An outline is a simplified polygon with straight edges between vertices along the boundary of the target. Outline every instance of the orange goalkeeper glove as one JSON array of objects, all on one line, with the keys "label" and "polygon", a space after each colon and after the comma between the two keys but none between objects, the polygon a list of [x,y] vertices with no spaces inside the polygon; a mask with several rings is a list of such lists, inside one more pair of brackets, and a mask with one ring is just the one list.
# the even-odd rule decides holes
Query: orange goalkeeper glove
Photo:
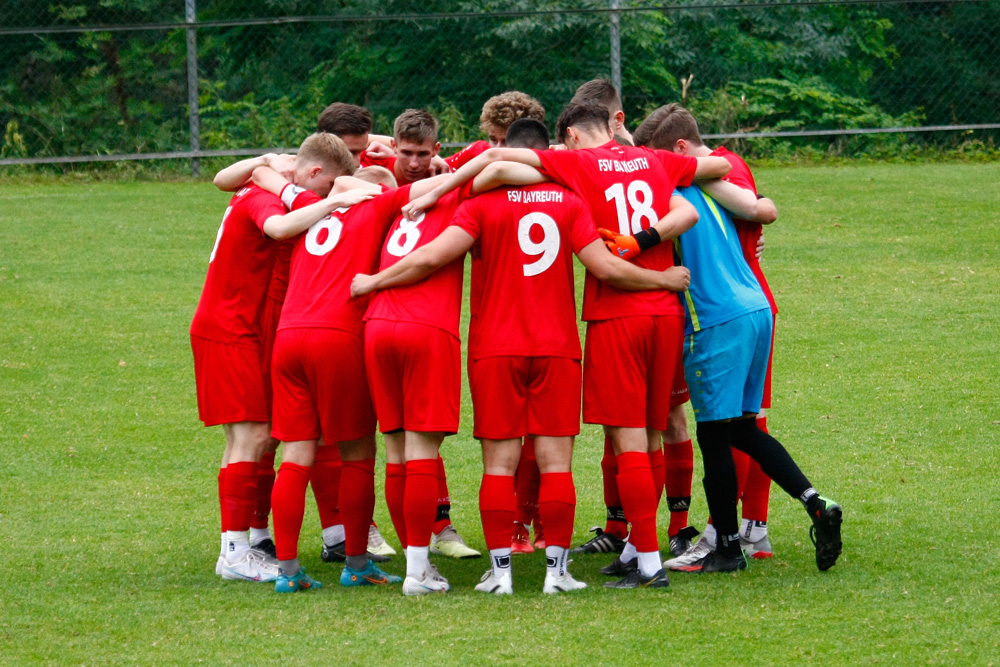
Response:
[{"label": "orange goalkeeper glove", "polygon": [[644,230],[633,236],[624,236],[600,227],[597,231],[608,249],[617,256],[630,262],[644,250],[654,246],[660,242],[659,234],[653,229]]}]

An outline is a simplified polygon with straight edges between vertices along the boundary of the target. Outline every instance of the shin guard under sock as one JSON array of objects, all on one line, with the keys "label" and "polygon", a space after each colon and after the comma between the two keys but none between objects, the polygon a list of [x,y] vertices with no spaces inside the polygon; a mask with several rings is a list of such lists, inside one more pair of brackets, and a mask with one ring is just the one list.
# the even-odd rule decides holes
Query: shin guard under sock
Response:
[{"label": "shin guard under sock", "polygon": [[223,479],[224,493],[224,510],[227,514],[227,532],[245,532],[249,530],[256,503],[257,463],[250,461],[246,462],[229,463]]},{"label": "shin guard under sock", "polygon": [[374,458],[354,461],[343,461],[340,485],[340,500],[341,516],[345,529],[345,552],[347,556],[364,556],[367,552],[368,534],[372,519],[375,501],[374,486]]},{"label": "shin guard under sock", "polygon": [[450,515],[450,499],[445,468],[443,460],[439,453],[437,460],[437,471],[438,487],[437,496],[437,509],[433,531],[436,535],[446,528],[451,524]]},{"label": "shin guard under sock", "polygon": [[624,510],[633,528],[628,538],[638,552],[653,552],[658,550],[656,527],[656,508],[655,489],[648,454],[644,452],[624,452],[617,456],[618,469],[617,480],[619,492]]},{"label": "shin guard under sock", "polygon": [[435,459],[417,459],[406,462],[406,477],[403,509],[405,517],[407,541],[407,547],[428,547],[435,519],[438,494],[438,484],[437,479],[438,465]]},{"label": "shin guard under sock", "polygon": [[258,463],[257,474],[257,500],[253,517],[250,528],[268,529],[268,520],[271,510],[271,501],[272,489],[276,478],[274,468],[275,454],[272,452],[264,455]]},{"label": "shin guard under sock", "polygon": [[545,527],[546,546],[569,548],[572,535],[576,504],[576,493],[571,471],[570,472],[546,473],[540,476],[539,511],[542,523]]},{"label": "shin guard under sock", "polygon": [[732,422],[713,421],[697,423],[697,437],[703,460],[705,473],[703,481],[707,501],[713,524],[720,535],[731,535],[738,533],[737,502],[737,483],[735,465],[733,461],[730,445],[732,438]]},{"label": "shin guard under sock", "polygon": [[668,535],[673,536],[688,525],[693,473],[693,442],[689,439],[678,443],[664,443],[664,453],[666,468],[665,488],[670,516]]},{"label": "shin guard under sock", "polygon": [[339,452],[339,448],[335,445],[326,445],[317,447],[310,480],[316,502],[322,528],[328,528],[342,524],[339,502],[342,465]]},{"label": "shin guard under sock", "polygon": [[296,559],[304,512],[306,491],[310,478],[310,468],[289,462],[283,462],[273,487],[272,500],[275,545],[278,559],[285,561]]},{"label": "shin guard under sock", "polygon": [[621,539],[625,539],[628,534],[628,525],[622,505],[617,482],[618,466],[610,436],[605,436],[604,452],[601,464],[604,501],[607,510],[605,531]]},{"label": "shin guard under sock", "polygon": [[386,463],[385,498],[390,517],[403,549],[408,546],[405,514],[405,503],[404,499],[406,483],[406,464]]},{"label": "shin guard under sock", "polygon": [[515,497],[513,476],[501,475],[489,475],[483,474],[479,497],[479,503],[484,535],[487,547],[491,551],[499,549],[511,549],[511,528],[514,518]]},{"label": "shin guard under sock", "polygon": [[540,474],[534,452],[534,439],[530,436],[524,438],[521,455],[515,476],[516,506],[515,521],[527,526],[531,525],[539,510],[539,496]]}]

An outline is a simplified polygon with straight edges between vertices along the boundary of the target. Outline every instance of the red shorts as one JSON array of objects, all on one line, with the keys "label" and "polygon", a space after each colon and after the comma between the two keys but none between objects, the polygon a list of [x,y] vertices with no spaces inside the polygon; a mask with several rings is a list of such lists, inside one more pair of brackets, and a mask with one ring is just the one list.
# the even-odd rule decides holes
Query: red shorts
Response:
[{"label": "red shorts", "polygon": [[459,339],[438,327],[406,322],[375,319],[366,322],[364,349],[367,374],[380,430],[384,433],[404,429],[409,431],[457,433],[459,426],[461,387],[461,352]]},{"label": "red shorts", "polygon": [[265,423],[269,421],[269,411],[265,400],[264,385],[260,363],[261,353],[259,348],[239,346],[214,341],[191,335],[191,342],[194,358],[199,418],[208,426],[248,421]]},{"label": "red shorts", "polygon": [[362,338],[337,329],[319,329],[297,328],[279,330],[275,341],[272,364],[274,395],[272,436],[284,442],[320,439],[328,445],[375,434],[375,417],[365,373]]},{"label": "red shorts", "polygon": [[685,404],[690,400],[690,395],[688,386],[685,379],[683,363],[683,338],[682,340],[682,346],[679,350],[677,363],[675,368],[673,382],[670,399],[670,406],[671,408]]},{"label": "red shorts", "polygon": [[261,320],[262,355],[261,360],[266,404],[269,416],[273,405],[273,396],[271,374],[271,363],[274,343],[283,302],[268,297],[265,301],[264,309]]},{"label": "red shorts", "polygon": [[529,435],[558,436],[576,436],[580,430],[580,400],[582,380],[581,364],[579,360],[559,357],[537,357],[503,356],[478,359],[470,363],[469,379],[474,408],[474,437],[495,440],[519,438]]},{"label": "red shorts", "polygon": [[684,320],[682,316],[657,316],[641,315],[588,323],[584,357],[583,422],[609,426],[666,430],[676,369],[682,354]]},{"label": "red shorts", "polygon": [[[771,383],[775,336],[774,331],[776,327],[772,326],[772,332],[771,343],[765,378],[763,396],[761,404],[761,409],[769,409],[771,406]],[[772,313],[773,322],[776,326],[776,314]]]}]

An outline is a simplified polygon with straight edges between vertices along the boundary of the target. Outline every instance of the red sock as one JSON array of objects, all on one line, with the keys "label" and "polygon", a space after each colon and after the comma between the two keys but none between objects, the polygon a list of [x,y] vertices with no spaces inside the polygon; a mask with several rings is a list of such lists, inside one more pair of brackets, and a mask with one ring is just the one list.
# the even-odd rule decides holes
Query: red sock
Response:
[{"label": "red sock", "polygon": [[480,511],[486,544],[488,549],[511,548],[511,528],[514,518],[515,497],[513,476],[483,474],[479,498]]},{"label": "red sock", "polygon": [[654,483],[647,452],[623,452],[617,456],[618,466],[617,484],[625,512],[632,526],[629,540],[639,552],[652,552],[658,550],[656,527],[656,508]]},{"label": "red sock", "polygon": [[[759,463],[751,459],[749,466],[746,483],[742,499],[742,518],[752,520],[766,522],[768,517],[769,495],[772,479],[761,470]],[[757,425],[762,431],[767,432],[766,417],[757,417]]]},{"label": "red sock", "polygon": [[224,522],[228,531],[248,531],[256,504],[257,463],[252,461],[228,464],[223,481],[224,503],[224,512],[228,514],[227,518]]},{"label": "red sock", "polygon": [[224,480],[226,468],[220,467],[217,478],[219,502],[221,519],[221,532],[226,532],[228,529],[228,513],[226,507],[224,488]]},{"label": "red sock", "polygon": [[251,528],[267,529],[268,525],[268,520],[271,510],[271,501],[272,489],[275,482],[275,472],[274,467],[275,453],[264,454],[258,465],[257,474],[257,501],[251,524]]},{"label": "red sock", "polygon": [[570,472],[548,473],[540,475],[539,510],[545,530],[546,545],[569,548],[572,536],[576,502],[576,493],[571,471]]},{"label": "red sock", "polygon": [[405,494],[404,509],[407,539],[406,545],[425,547],[429,545],[435,518],[438,493],[438,465],[435,459],[419,459],[406,462],[405,470]]},{"label": "red sock", "polygon": [[659,506],[665,484],[666,471],[665,470],[665,458],[662,446],[656,450],[648,453],[653,480],[657,507]]},{"label": "red sock", "polygon": [[527,526],[531,524],[539,510],[539,493],[540,475],[534,450],[534,438],[525,436],[521,452],[521,456],[515,477],[516,503],[515,521]]},{"label": "red sock", "polygon": [[450,515],[450,498],[447,483],[447,479],[443,460],[439,454],[437,461],[437,473],[438,487],[437,508],[433,532],[439,533],[451,524]]},{"label": "red sock", "polygon": [[366,554],[367,550],[369,528],[371,524],[375,502],[374,483],[374,474],[375,462],[373,458],[353,461],[343,461],[340,488],[340,500],[341,516],[345,529],[345,552],[347,556],[360,556]]},{"label": "red sock", "polygon": [[342,523],[339,502],[342,466],[338,447],[334,445],[326,445],[317,447],[314,463],[311,472],[310,480],[317,506],[322,528],[328,528]]},{"label": "red sock", "polygon": [[385,496],[390,516],[397,535],[404,549],[407,545],[407,530],[404,512],[404,496],[407,479],[406,464],[386,463]]},{"label": "red sock", "polygon": [[290,462],[283,462],[276,480],[273,485],[272,499],[275,546],[278,560],[291,560],[297,558],[297,549],[304,515],[306,490],[310,479],[310,468]]},{"label": "red sock", "polygon": [[737,476],[737,498],[741,500],[745,488],[749,467],[751,459],[747,454],[734,448],[731,448]]},{"label": "red sock", "polygon": [[628,526],[620,497],[617,483],[618,465],[610,437],[605,436],[604,451],[601,463],[604,500],[607,511],[605,531],[623,540],[628,534]]},{"label": "red sock", "polygon": [[682,529],[688,525],[694,463],[692,441],[689,439],[683,442],[673,443],[664,442],[664,448],[666,468],[665,487],[670,514],[669,535],[674,536]]}]

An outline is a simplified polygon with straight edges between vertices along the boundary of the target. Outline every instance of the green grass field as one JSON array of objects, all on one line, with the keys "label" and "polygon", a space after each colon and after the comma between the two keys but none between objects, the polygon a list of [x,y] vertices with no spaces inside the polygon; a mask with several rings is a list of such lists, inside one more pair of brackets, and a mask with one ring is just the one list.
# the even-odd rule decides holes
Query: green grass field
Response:
[{"label": "green grass field", "polygon": [[[213,571],[219,543],[215,473],[224,440],[220,429],[203,429],[197,417],[188,329],[227,197],[205,183],[74,183],[6,179],[0,183],[0,546],[0,663],[137,664],[613,664],[1000,664],[1000,541],[993,523],[999,511],[1000,351],[1000,165],[937,164],[767,169],[758,174],[760,189],[778,202],[782,217],[768,232],[764,265],[780,305],[771,427],[821,491],[843,503],[845,552],[835,569],[817,573],[805,512],[775,488],[769,524],[776,557],[736,576],[673,575],[667,591],[610,591],[600,587],[606,557],[577,557],[572,571],[592,586],[578,594],[550,598],[540,593],[545,561],[539,553],[515,558],[515,597],[498,600],[472,591],[486,561],[436,561],[454,588],[447,596],[410,600],[394,589],[344,590],[336,584],[339,569],[320,562],[317,514],[307,506],[301,561],[327,587],[309,595],[277,596],[270,586],[219,581]],[[474,547],[483,548],[477,506],[480,449],[471,436],[471,406],[465,398],[462,432],[445,443],[455,524]],[[603,519],[599,465],[602,439],[587,425],[577,443],[575,469],[579,498],[575,542]],[[700,527],[707,513],[697,487],[691,519]],[[377,518],[395,543],[380,491]],[[401,556],[386,569],[402,573]]]}]

